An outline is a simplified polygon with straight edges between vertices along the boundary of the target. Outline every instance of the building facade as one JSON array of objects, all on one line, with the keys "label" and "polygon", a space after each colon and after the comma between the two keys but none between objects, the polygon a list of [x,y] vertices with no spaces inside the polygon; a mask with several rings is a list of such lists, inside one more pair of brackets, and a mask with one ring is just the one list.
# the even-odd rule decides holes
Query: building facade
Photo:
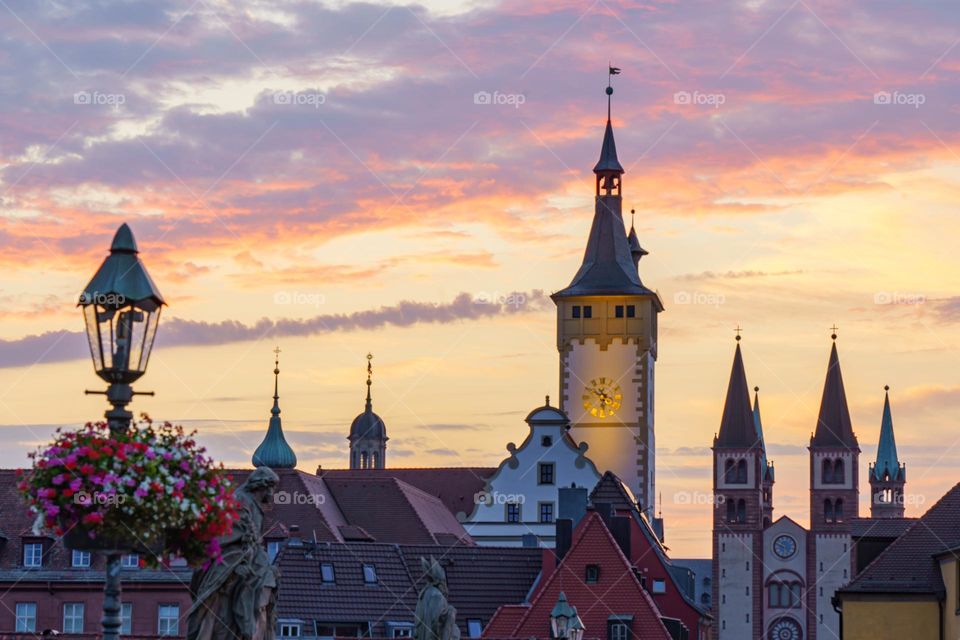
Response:
[{"label": "building facade", "polygon": [[[871,537],[873,530],[881,544],[890,544],[883,532],[909,525],[902,516],[903,468],[896,456],[888,395],[885,400],[877,462],[871,466],[871,478],[880,477],[891,499],[872,510],[872,518],[859,518],[859,445],[850,419],[836,342],[834,334],[816,427],[809,443],[809,529],[785,516],[774,520],[774,466],[767,460],[758,393],[751,405],[739,335],[720,427],[713,444],[714,513],[713,518],[713,600],[716,636],[720,640],[754,638],[776,640],[839,639],[842,626],[833,602],[836,592],[851,581],[858,566],[856,544]],[[894,493],[899,497],[900,511],[889,508]]]},{"label": "building facade", "polygon": [[590,444],[591,455],[600,469],[610,470],[627,483],[639,500],[646,515],[652,519],[655,500],[654,372],[657,355],[657,316],[664,309],[659,295],[642,284],[638,270],[639,259],[647,253],[640,246],[634,228],[627,233],[624,225],[621,183],[624,170],[618,159],[612,125],[608,115],[600,158],[595,167],[595,211],[582,264],[569,285],[551,296],[557,306],[557,346],[560,356],[560,408],[571,418],[573,439]]}]

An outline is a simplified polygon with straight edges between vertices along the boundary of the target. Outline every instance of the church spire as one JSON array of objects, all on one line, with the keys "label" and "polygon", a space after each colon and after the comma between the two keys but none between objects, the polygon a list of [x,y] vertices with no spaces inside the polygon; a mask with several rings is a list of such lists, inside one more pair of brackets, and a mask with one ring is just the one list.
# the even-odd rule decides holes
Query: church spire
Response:
[{"label": "church spire", "polygon": [[640,244],[635,228],[635,209],[631,209],[631,226],[627,237],[635,267],[638,267],[639,262],[642,257],[649,254]]},{"label": "church spire", "polygon": [[279,356],[280,350],[278,346],[274,351],[275,355],[275,367],[273,371],[275,378],[275,385],[272,410],[267,433],[261,443],[253,454],[252,461],[255,467],[266,466],[272,468],[295,468],[297,461],[296,455],[285,439],[282,429],[280,414],[278,387],[279,369]]},{"label": "church spire", "polygon": [[885,386],[885,397],[876,462],[872,469],[872,475],[879,480],[887,478],[895,480],[899,479],[905,472],[898,459],[889,396],[889,386]]},{"label": "church spire", "polygon": [[748,388],[740,345],[741,336],[738,334],[736,338],[737,343],[719,432],[714,442],[714,447],[727,448],[752,448],[757,444],[758,440],[757,428],[755,423],[754,412],[751,406]]},{"label": "church spire", "polygon": [[853,430],[846,397],[836,342],[836,327],[832,327],[832,346],[824,386],[817,426],[810,446],[819,447],[854,449],[859,450],[859,445]]},{"label": "church spire", "polygon": [[367,368],[367,381],[366,379],[367,390],[365,410],[368,412],[372,411],[372,400],[371,396],[372,378],[372,360],[373,358],[372,353],[368,353],[367,356],[368,363]]},{"label": "church spire", "polygon": [[606,92],[608,99],[608,116],[599,159],[593,170],[596,175],[596,196],[620,196],[620,181],[624,170],[618,159],[611,120],[611,100],[613,92],[611,81],[612,76],[620,73],[620,69],[610,66],[608,70],[608,85]]}]

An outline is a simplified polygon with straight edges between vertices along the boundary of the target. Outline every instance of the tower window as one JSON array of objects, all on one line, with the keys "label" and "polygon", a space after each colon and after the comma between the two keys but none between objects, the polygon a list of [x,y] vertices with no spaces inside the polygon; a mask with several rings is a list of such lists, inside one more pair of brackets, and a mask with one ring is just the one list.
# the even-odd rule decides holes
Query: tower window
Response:
[{"label": "tower window", "polygon": [[588,319],[592,318],[592,306],[588,305],[584,305],[583,308],[583,318]]},{"label": "tower window", "polygon": [[837,499],[834,506],[834,521],[838,523],[842,523],[844,519],[843,510],[843,499]]},{"label": "tower window", "polygon": [[618,318],[623,318],[624,316],[624,306],[622,305],[616,305],[615,308],[615,317]]},{"label": "tower window", "polygon": [[829,499],[824,500],[824,521],[827,523],[834,523],[834,509],[833,502]]},{"label": "tower window", "polygon": [[628,318],[632,318],[636,317],[636,309],[635,305],[627,305],[626,308],[626,315]]},{"label": "tower window", "polygon": [[580,318],[581,316],[581,307],[578,305],[574,305],[572,308],[572,317],[575,318]]}]

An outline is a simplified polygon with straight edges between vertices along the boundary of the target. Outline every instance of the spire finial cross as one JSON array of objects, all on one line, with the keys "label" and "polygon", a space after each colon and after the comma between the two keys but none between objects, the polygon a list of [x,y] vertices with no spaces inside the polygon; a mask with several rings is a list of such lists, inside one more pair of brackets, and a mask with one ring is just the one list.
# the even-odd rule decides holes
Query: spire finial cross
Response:
[{"label": "spire finial cross", "polygon": [[735,338],[738,343],[741,339],[741,334],[742,330],[739,324],[738,324],[735,330],[736,336]]},{"label": "spire finial cross", "polygon": [[838,336],[837,335],[838,328],[834,322],[834,325],[830,328],[832,333],[831,334],[831,339],[835,341],[836,340]]}]

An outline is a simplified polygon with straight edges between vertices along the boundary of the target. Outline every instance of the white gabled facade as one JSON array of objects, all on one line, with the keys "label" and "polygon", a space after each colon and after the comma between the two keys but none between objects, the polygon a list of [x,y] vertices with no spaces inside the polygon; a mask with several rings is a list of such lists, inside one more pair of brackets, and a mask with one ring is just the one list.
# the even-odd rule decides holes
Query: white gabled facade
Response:
[{"label": "white gabled facade", "polygon": [[560,515],[559,488],[575,486],[591,491],[599,481],[602,475],[592,461],[585,455],[588,447],[586,443],[575,444],[569,435],[570,421],[566,414],[549,404],[533,411],[525,418],[530,430],[519,448],[513,442],[506,446],[511,455],[501,462],[497,470],[489,479],[484,490],[475,497],[475,509],[463,522],[465,528],[478,544],[509,546],[522,546],[525,535],[534,535],[541,546],[553,547],[555,539],[555,521]]}]

